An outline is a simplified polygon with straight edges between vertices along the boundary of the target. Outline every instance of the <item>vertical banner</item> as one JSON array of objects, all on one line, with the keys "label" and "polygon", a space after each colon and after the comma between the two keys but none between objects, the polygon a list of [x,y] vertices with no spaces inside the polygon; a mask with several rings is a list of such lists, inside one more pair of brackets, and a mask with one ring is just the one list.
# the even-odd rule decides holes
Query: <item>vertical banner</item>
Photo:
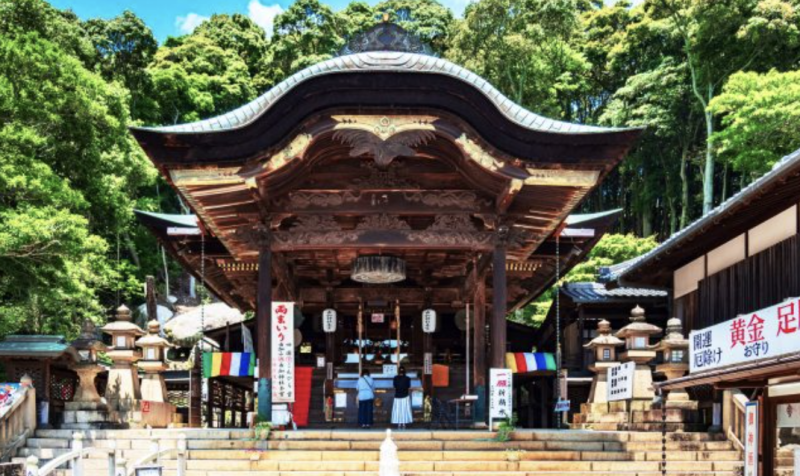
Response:
[{"label": "vertical banner", "polygon": [[294,358],[294,302],[272,302],[271,329],[272,385],[272,403],[290,403],[295,401]]},{"label": "vertical banner", "polygon": [[490,419],[506,419],[511,417],[513,413],[512,402],[513,402],[512,395],[512,371],[508,369],[490,368]]},{"label": "vertical banner", "polygon": [[424,352],[424,356],[423,375],[433,375],[433,361],[432,363],[433,358],[431,352]]},{"label": "vertical banner", "polygon": [[758,402],[747,402],[745,410],[745,416],[744,461],[744,476],[758,476],[758,453],[759,443],[758,426],[759,422],[758,411]]}]

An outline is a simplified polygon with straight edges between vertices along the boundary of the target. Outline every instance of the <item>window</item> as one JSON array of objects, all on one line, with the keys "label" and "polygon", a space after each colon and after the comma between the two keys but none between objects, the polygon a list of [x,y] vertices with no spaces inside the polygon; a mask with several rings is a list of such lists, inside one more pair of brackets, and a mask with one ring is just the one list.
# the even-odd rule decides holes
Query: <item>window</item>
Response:
[{"label": "window", "polygon": [[122,348],[126,348],[126,341],[125,336],[117,336],[116,341],[115,347]]},{"label": "window", "polygon": [[611,349],[605,348],[602,353],[602,360],[606,361],[611,360]]},{"label": "window", "polygon": [[684,350],[672,350],[671,355],[671,362],[675,363],[679,363],[683,362],[684,356]]},{"label": "window", "polygon": [[147,350],[146,355],[146,360],[157,360],[156,352],[155,348],[150,347],[145,350]]},{"label": "window", "polygon": [[636,336],[638,337],[634,337],[633,344],[633,349],[645,349],[647,346],[647,341],[648,341],[647,337],[641,336]]}]

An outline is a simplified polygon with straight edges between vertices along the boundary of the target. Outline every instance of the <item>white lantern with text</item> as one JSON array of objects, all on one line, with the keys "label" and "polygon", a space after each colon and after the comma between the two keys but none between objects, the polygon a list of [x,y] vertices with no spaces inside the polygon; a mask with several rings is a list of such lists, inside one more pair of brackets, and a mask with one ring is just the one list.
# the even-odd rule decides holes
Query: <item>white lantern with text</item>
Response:
[{"label": "white lantern with text", "polygon": [[324,333],[335,333],[337,328],[337,313],[335,309],[325,309],[322,315],[323,327]]},{"label": "white lantern with text", "polygon": [[422,319],[423,331],[426,333],[432,333],[436,332],[437,322],[437,317],[435,309],[425,309],[422,314]]}]

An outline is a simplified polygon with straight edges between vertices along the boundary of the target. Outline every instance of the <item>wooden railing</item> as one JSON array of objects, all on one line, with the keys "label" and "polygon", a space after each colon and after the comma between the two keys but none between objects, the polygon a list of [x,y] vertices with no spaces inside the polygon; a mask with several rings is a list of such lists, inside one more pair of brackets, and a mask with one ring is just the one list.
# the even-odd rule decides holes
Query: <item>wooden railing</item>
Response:
[{"label": "wooden railing", "polygon": [[738,391],[737,391],[731,395],[731,400],[733,403],[732,420],[730,425],[727,430],[727,436],[738,448],[738,449],[743,451],[744,447],[742,443],[745,434],[746,414],[746,404],[750,401],[745,395]]},{"label": "wooden railing", "polygon": [[0,409],[0,461],[8,461],[13,456],[17,449],[23,446],[28,438],[36,429],[36,406],[35,389],[31,387],[22,387],[14,397],[13,403],[8,407]]}]

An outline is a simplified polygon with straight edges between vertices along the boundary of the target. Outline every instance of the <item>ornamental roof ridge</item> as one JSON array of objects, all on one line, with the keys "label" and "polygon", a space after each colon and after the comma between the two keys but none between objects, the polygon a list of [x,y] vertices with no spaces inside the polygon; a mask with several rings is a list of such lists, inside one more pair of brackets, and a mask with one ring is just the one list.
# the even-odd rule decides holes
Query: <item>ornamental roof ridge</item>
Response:
[{"label": "ornamental roof ridge", "polygon": [[598,134],[631,130],[639,130],[639,128],[620,128],[593,126],[572,123],[546,118],[528,110],[513,102],[485,80],[476,74],[447,60],[417,53],[390,51],[366,51],[358,53],[335,57],[308,67],[292,75],[252,101],[228,113],[204,120],[183,124],[159,127],[131,127],[131,129],[174,134],[188,134],[227,131],[245,127],[255,121],[295,87],[313,78],[334,74],[355,73],[384,72],[434,74],[448,76],[465,83],[480,91],[510,121],[529,130],[559,134]]}]

